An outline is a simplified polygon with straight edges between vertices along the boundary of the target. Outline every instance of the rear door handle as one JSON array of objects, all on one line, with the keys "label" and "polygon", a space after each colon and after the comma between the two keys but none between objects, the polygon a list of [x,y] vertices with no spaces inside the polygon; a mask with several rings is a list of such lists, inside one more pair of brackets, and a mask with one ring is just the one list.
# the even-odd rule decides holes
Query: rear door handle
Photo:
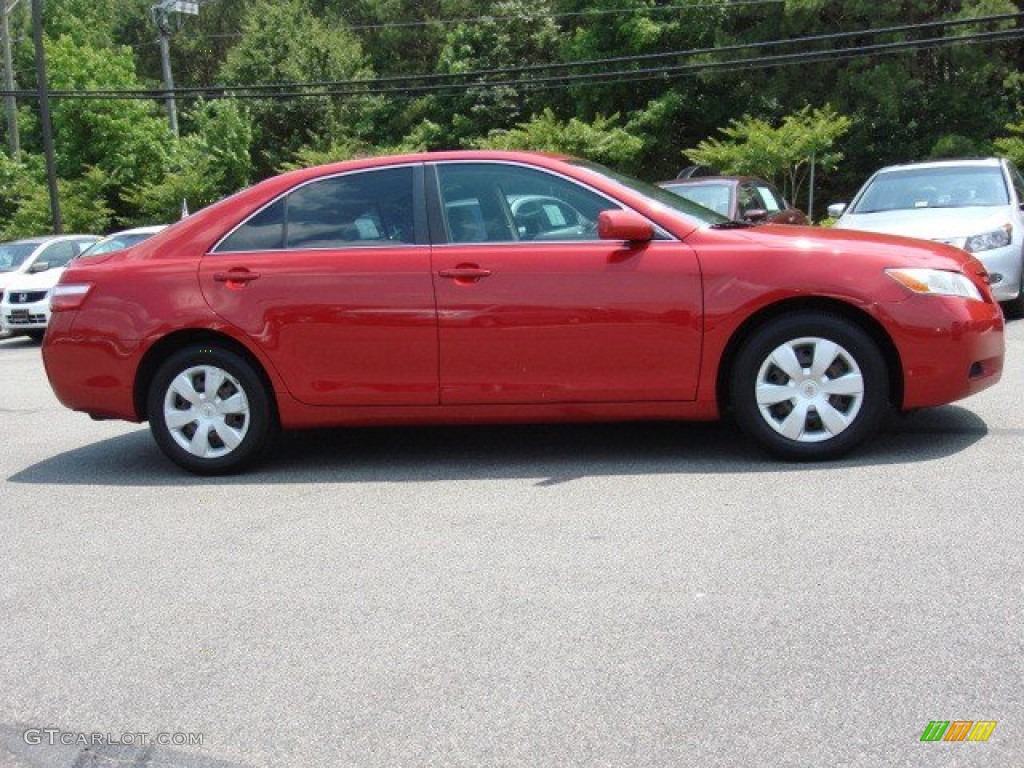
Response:
[{"label": "rear door handle", "polygon": [[216,282],[231,284],[244,284],[260,278],[260,273],[243,269],[233,269],[226,272],[218,272],[214,273],[213,278]]}]

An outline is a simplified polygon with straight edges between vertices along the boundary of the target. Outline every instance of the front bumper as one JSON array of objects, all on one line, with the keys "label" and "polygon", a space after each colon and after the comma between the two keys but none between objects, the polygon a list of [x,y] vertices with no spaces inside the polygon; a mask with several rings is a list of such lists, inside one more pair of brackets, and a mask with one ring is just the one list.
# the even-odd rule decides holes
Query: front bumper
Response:
[{"label": "front bumper", "polygon": [[959,400],[993,385],[1001,378],[1005,349],[1003,313],[997,304],[934,296],[914,296],[905,301],[885,306],[892,322],[887,323],[900,356],[904,375],[902,406],[904,410],[941,405]]},{"label": "front bumper", "polygon": [[990,287],[994,296],[997,301],[1009,301],[1015,299],[1020,293],[1022,282],[1022,266],[1024,262],[1022,255],[1022,247],[1020,243],[1013,243],[1005,247],[971,254],[984,265],[991,278]]},{"label": "front bumper", "polygon": [[44,299],[30,303],[10,303],[5,299],[0,305],[0,326],[11,333],[15,333],[32,330],[42,330],[46,328],[50,320],[49,298],[48,294]]}]

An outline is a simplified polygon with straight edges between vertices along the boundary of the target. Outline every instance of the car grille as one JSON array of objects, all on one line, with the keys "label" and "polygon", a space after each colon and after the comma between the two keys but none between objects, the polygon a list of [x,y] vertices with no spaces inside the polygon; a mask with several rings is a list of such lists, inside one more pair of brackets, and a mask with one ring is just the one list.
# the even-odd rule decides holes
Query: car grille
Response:
[{"label": "car grille", "polygon": [[37,302],[42,300],[47,296],[47,291],[15,291],[7,291],[7,299],[10,304],[28,304]]},{"label": "car grille", "polygon": [[31,314],[25,312],[21,313],[14,313],[5,315],[4,322],[8,325],[12,326],[19,325],[42,324],[46,324],[46,318],[45,314]]}]

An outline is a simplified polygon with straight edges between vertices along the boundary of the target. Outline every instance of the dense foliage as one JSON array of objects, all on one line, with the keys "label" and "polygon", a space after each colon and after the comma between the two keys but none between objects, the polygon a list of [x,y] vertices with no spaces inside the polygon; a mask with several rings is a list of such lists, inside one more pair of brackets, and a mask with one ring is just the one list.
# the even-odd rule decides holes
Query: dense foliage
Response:
[{"label": "dense foliage", "polygon": [[[771,176],[805,207],[810,156],[816,157],[818,207],[849,195],[870,172],[886,163],[943,156],[1001,153],[1024,161],[1024,125],[1021,20],[1015,0],[617,0],[500,0],[201,0],[198,17],[174,17],[171,53],[176,87],[187,89],[282,84],[277,90],[179,93],[181,136],[171,136],[161,100],[56,98],[53,119],[66,228],[97,231],[176,218],[184,199],[192,210],[281,169],[370,153],[458,147],[522,147],[584,155],[652,180],[671,176],[692,161]],[[46,0],[44,21],[51,88],[78,91],[161,88],[160,57],[150,0]],[[18,98],[22,154],[0,158],[0,236],[36,234],[50,229],[36,100]],[[27,3],[19,3],[11,17],[18,87],[35,87]],[[955,42],[947,39],[981,34],[1005,37]],[[995,14],[1015,14],[1007,19],[960,23]]]}]

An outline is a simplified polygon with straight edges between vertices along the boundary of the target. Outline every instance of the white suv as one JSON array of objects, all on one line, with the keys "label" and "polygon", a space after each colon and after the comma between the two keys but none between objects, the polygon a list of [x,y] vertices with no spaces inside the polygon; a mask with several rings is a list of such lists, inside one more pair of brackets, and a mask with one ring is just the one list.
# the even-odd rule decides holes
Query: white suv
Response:
[{"label": "white suv", "polygon": [[991,286],[996,299],[1003,303],[1007,315],[1021,318],[1024,312],[1024,178],[1013,164],[1003,158],[946,160],[893,166],[878,170],[862,187],[849,206],[838,204],[829,207],[829,214],[838,218],[835,227],[907,236],[947,243],[964,249],[980,260],[989,272]]},{"label": "white suv", "polygon": [[16,334],[23,333],[37,339],[42,338],[48,316],[49,292],[70,260],[101,238],[91,235],[64,235],[60,236],[31,238],[0,244],[0,330]]},{"label": "white suv", "polygon": [[[59,264],[50,262],[45,269],[28,268],[28,273],[10,280],[0,302],[0,325],[10,333],[23,333],[38,340],[42,338],[50,317],[49,303],[52,290],[57,284],[69,260]],[[164,229],[166,225],[156,225],[125,230],[100,239],[93,236],[68,236],[77,242],[73,258],[79,256],[93,256],[128,248],[145,240]],[[41,265],[43,259],[41,255],[37,260]]]}]

